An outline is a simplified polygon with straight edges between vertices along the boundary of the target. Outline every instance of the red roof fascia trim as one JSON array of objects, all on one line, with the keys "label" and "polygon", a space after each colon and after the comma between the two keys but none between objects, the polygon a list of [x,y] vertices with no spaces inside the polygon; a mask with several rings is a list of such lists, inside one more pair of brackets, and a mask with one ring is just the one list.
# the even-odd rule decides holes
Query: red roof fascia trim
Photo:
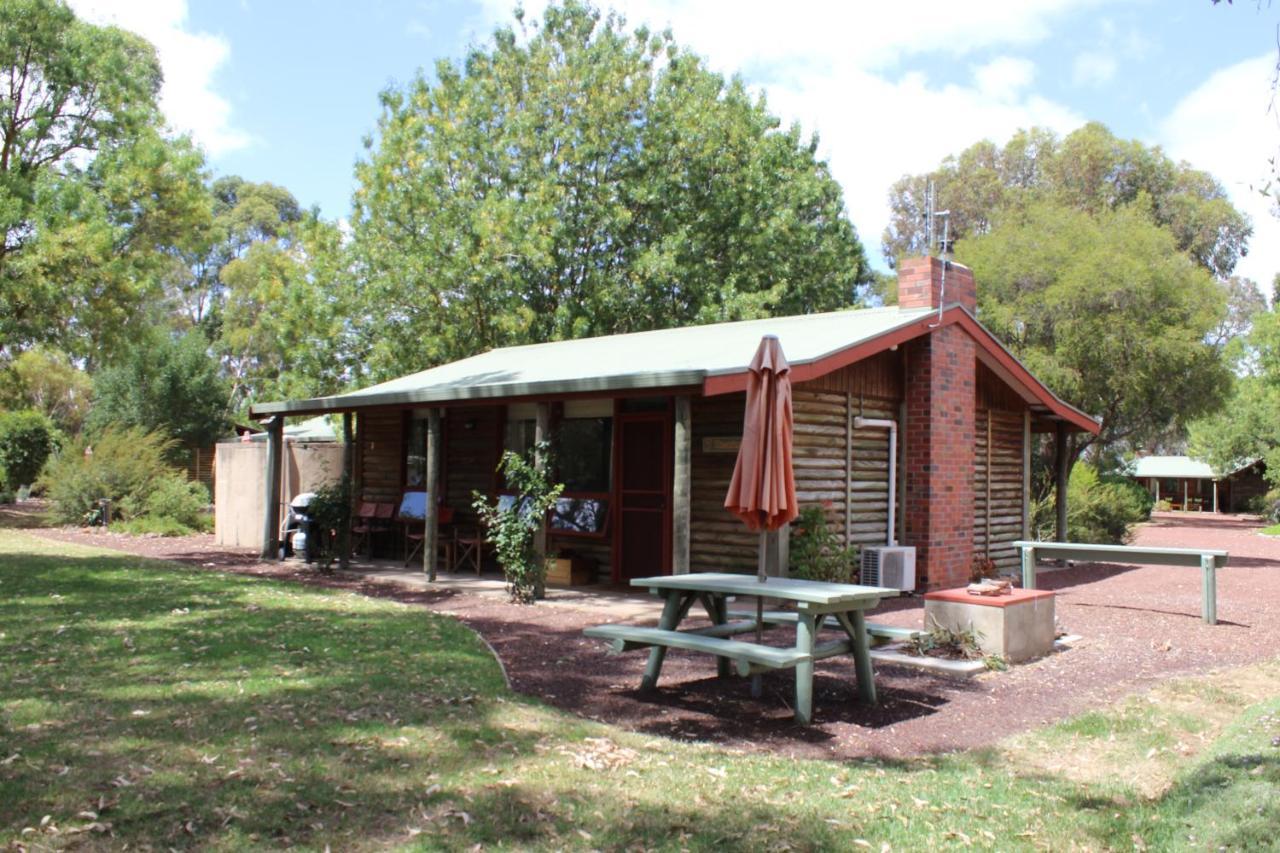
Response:
[{"label": "red roof fascia trim", "polygon": [[[937,314],[931,314],[912,323],[809,363],[793,365],[791,371],[791,382],[802,382],[814,379],[877,354],[892,347],[928,333],[937,321]],[[736,373],[711,376],[704,379],[703,394],[709,396],[744,391],[747,385],[748,371]],[[944,316],[943,326],[956,321],[948,314]]]},{"label": "red roof fascia trim", "polygon": [[[812,362],[792,366],[792,382],[804,382],[837,370],[925,334],[936,328],[957,323],[993,358],[1018,381],[1024,385],[1057,416],[1084,431],[1096,434],[1101,430],[1099,424],[1091,418],[1060,401],[962,307],[953,306],[945,310],[940,325],[936,314],[931,314],[912,323]],[[708,396],[744,391],[747,384],[747,371],[737,373],[712,376],[704,380],[703,395]]]}]

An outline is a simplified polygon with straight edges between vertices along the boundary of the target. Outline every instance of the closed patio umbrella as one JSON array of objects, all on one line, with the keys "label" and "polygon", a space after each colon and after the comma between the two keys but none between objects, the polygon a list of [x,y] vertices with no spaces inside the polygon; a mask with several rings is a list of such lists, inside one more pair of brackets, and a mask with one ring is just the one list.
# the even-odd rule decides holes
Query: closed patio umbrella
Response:
[{"label": "closed patio umbrella", "polygon": [[[798,515],[792,456],[793,422],[789,366],[777,337],[770,335],[763,337],[749,367],[742,440],[724,507],[742,519],[750,531],[759,531],[758,581],[766,581],[766,538],[768,532],[780,529]],[[757,598],[756,641],[760,641],[762,628],[763,596]],[[759,695],[758,676],[753,682],[753,695]]]}]

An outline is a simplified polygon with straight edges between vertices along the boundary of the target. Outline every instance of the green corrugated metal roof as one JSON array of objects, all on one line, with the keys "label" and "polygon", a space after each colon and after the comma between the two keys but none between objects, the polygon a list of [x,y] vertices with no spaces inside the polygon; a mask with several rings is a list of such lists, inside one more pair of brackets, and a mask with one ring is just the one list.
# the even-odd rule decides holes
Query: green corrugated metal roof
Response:
[{"label": "green corrugated metal roof", "polygon": [[764,334],[776,334],[791,365],[805,364],[895,330],[933,313],[933,309],[909,309],[885,307],[705,325],[555,342],[498,349],[342,395],[257,405],[252,410],[254,416],[292,412],[329,411],[378,406],[496,398],[688,386],[702,383],[708,376],[744,372]]},{"label": "green corrugated metal roof", "polygon": [[1136,459],[1134,466],[1134,476],[1139,477],[1202,479],[1213,479],[1217,478],[1210,465],[1187,456],[1149,456]]}]

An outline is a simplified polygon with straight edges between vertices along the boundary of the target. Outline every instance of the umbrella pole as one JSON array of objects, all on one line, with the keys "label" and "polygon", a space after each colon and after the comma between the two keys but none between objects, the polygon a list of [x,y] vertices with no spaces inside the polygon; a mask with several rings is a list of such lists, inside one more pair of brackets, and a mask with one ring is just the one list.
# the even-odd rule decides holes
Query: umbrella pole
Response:
[{"label": "umbrella pole", "polygon": [[[758,581],[763,584],[766,580],[767,540],[767,532],[762,529],[759,535],[758,560]],[[756,607],[755,642],[760,645],[762,639],[763,595],[757,595]],[[762,694],[762,676],[758,673],[751,678],[751,698],[760,698]]]}]

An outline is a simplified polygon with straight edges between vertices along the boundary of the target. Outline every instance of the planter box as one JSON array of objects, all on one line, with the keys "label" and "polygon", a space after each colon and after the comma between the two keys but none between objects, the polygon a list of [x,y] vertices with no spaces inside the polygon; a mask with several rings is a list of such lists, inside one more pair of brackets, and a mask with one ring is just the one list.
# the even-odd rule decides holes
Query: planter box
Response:
[{"label": "planter box", "polygon": [[546,583],[550,586],[575,586],[588,585],[595,582],[595,575],[594,568],[587,560],[574,556],[565,556],[559,558],[547,560]]},{"label": "planter box", "polygon": [[935,624],[953,631],[971,630],[976,634],[979,647],[988,654],[998,654],[1011,663],[1042,656],[1052,650],[1055,633],[1055,608],[1054,595],[1051,591],[1015,589],[1008,596],[978,596],[968,594],[965,588],[929,592],[925,596],[925,631],[931,630]]}]

